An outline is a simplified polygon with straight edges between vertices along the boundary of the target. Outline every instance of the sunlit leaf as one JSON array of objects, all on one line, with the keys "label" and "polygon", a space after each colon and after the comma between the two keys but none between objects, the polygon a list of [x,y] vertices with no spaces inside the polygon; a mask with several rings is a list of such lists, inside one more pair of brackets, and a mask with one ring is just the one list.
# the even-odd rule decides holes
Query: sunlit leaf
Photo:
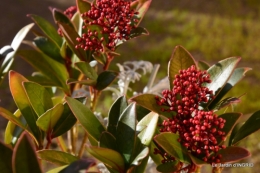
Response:
[{"label": "sunlit leaf", "polygon": [[45,150],[41,150],[37,151],[37,154],[40,159],[41,157],[41,159],[57,165],[67,165],[79,159],[77,157],[65,152],[55,150],[43,149]]},{"label": "sunlit leaf", "polygon": [[85,80],[77,81],[79,80],[72,79],[68,79],[67,82],[67,84],[72,84],[77,83],[89,86],[95,86],[96,85],[96,81],[94,80],[89,79]]},{"label": "sunlit leaf", "polygon": [[61,173],[59,172],[68,166],[69,165],[64,165],[66,166],[61,166],[48,171],[48,172],[45,173]]},{"label": "sunlit leaf", "polygon": [[195,64],[196,67],[196,63],[194,59],[190,53],[184,48],[181,46],[176,46],[173,51],[171,58],[168,64],[168,75],[170,87],[172,90],[173,86],[173,83],[172,83],[175,78],[175,75],[178,74],[179,74],[179,70],[187,69],[188,68]]},{"label": "sunlit leaf", "polygon": [[140,132],[138,135],[139,140],[140,138],[141,143],[147,146],[149,146],[150,143],[152,139],[156,129],[159,116],[159,115],[153,112],[151,112],[140,121],[138,123],[136,128],[137,132],[141,131]]},{"label": "sunlit leaf", "polygon": [[82,62],[79,62],[75,63],[75,65],[81,72],[82,73],[87,77],[91,79],[95,80],[99,77],[98,76],[94,68],[90,66],[90,64],[86,62],[80,61]]},{"label": "sunlit leaf", "polygon": [[77,4],[77,7],[80,13],[81,14],[82,14],[90,10],[91,9],[91,5],[88,1],[80,0],[76,0]]},{"label": "sunlit leaf", "polygon": [[44,113],[49,109],[53,107],[51,96],[47,90],[42,86],[36,83],[32,82],[23,82],[23,85],[29,100],[31,105],[36,113],[37,113],[38,117],[42,115]]},{"label": "sunlit leaf", "polygon": [[134,9],[139,12],[138,13],[137,18],[139,19],[139,23],[138,21],[137,26],[139,25],[148,9],[152,1],[153,0],[137,0],[135,3],[135,1],[131,3],[131,8],[135,8]]},{"label": "sunlit leaf", "polygon": [[13,173],[40,173],[42,172],[39,161],[36,154],[34,145],[32,143],[30,140],[29,135],[28,135],[25,133],[23,133],[15,146],[13,152],[12,164],[13,166]]},{"label": "sunlit leaf", "polygon": [[116,151],[110,149],[97,147],[91,146],[90,146],[86,148],[89,153],[97,159],[104,163],[106,166],[118,172],[124,172],[125,167],[124,160],[120,153],[119,153]]},{"label": "sunlit leaf", "polygon": [[180,142],[178,142],[179,137],[177,134],[165,132],[155,136],[154,139],[155,141],[163,150],[169,154],[182,162],[189,163],[191,162],[191,160],[188,154],[188,152],[185,147],[182,146]]},{"label": "sunlit leaf", "polygon": [[[41,130],[40,130],[36,124],[36,121],[38,117],[31,104],[28,98],[23,86],[23,82],[27,82],[28,80],[24,77],[18,73],[14,71],[10,71],[9,74],[9,84],[12,96],[18,108],[21,112],[25,119],[33,134],[39,143],[40,146],[44,137]],[[20,127],[24,127],[22,126],[21,126],[18,124]],[[15,121],[11,121],[14,122],[15,124]]]},{"label": "sunlit leaf", "polygon": [[159,106],[156,101],[156,95],[150,94],[141,94],[136,96],[135,96],[130,99],[130,100],[134,101],[138,104],[150,110],[151,111],[152,111],[161,115],[163,115],[167,117],[172,117],[174,114],[174,112],[162,111],[163,107],[164,108],[163,106]]},{"label": "sunlit leaf", "polygon": [[173,161],[175,162],[170,162],[158,165],[156,168],[157,171],[165,173],[169,173],[174,172],[179,170],[179,164],[178,166],[179,162],[177,161]]},{"label": "sunlit leaf", "polygon": [[209,67],[210,69],[210,65],[204,61],[198,61],[197,64],[199,69],[202,70],[208,70]]},{"label": "sunlit leaf", "polygon": [[135,158],[132,162],[131,165],[140,165],[144,158],[146,158],[149,154],[149,148],[147,147],[145,147]]}]

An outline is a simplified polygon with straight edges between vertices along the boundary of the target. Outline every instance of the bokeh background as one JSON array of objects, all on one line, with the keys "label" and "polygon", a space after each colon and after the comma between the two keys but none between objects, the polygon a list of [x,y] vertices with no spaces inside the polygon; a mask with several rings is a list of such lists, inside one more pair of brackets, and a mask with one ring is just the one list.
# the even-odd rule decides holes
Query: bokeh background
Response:
[{"label": "bokeh background", "polygon": [[[167,69],[167,64],[173,50],[176,45],[182,45],[193,55],[196,60],[204,60],[212,64],[222,59],[234,56],[243,57],[238,67],[250,67],[254,70],[249,71],[244,79],[235,87],[231,91],[230,95],[235,96],[239,96],[245,94],[242,98],[242,102],[234,107],[236,111],[245,113],[245,120],[248,115],[260,109],[260,72],[260,0],[235,0],[231,1],[223,0],[198,0],[194,1],[186,0],[153,0],[150,9],[140,25],[144,27],[150,32],[150,36],[144,36],[130,41],[119,48],[120,57],[114,61],[119,62],[134,60],[144,60],[161,64],[158,75],[158,79],[165,77]],[[24,26],[33,22],[30,18],[26,17],[27,14],[37,14],[53,22],[51,13],[48,7],[56,7],[64,10],[71,5],[75,4],[75,0],[1,0],[0,11],[1,11],[0,22],[0,47],[10,44],[16,33]],[[228,169],[223,172],[258,172],[260,165],[260,143],[259,131],[240,144],[240,145],[247,146],[252,153],[252,157],[243,162],[251,162],[255,164],[253,168],[244,168]],[[0,87],[0,106],[4,107],[10,110],[14,111],[16,108],[11,98],[7,78]],[[25,76],[30,75],[33,70],[26,62],[17,57],[12,68]],[[4,129],[7,122],[0,117],[0,129]],[[3,133],[1,131],[0,136],[2,140]],[[32,33],[28,38],[32,38]]]}]

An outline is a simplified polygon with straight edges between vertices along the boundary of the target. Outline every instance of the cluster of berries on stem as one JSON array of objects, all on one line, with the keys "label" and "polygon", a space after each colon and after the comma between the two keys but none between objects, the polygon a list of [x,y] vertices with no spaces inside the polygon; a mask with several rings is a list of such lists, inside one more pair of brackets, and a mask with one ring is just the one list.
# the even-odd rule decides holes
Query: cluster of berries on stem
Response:
[{"label": "cluster of berries on stem", "polygon": [[189,152],[205,161],[209,163],[219,163],[222,155],[216,154],[219,150],[226,147],[223,145],[219,145],[219,140],[225,140],[225,133],[222,129],[224,128],[225,123],[225,119],[219,117],[211,111],[204,110],[200,110],[199,107],[202,102],[206,103],[214,97],[213,92],[203,85],[205,83],[211,83],[210,77],[208,73],[204,71],[197,70],[195,66],[192,66],[186,70],[180,70],[178,75],[175,75],[175,79],[173,82],[174,86],[172,90],[164,90],[162,93],[163,97],[156,96],[156,100],[158,105],[162,106],[161,110],[163,111],[174,112],[172,117],[168,119],[163,121],[163,123],[159,125],[161,132],[170,132],[175,133],[179,135],[179,141],[182,145],[186,147]]},{"label": "cluster of berries on stem", "polygon": [[132,29],[136,27],[135,25],[139,21],[133,17],[139,13],[134,11],[136,10],[131,9],[131,1],[119,0],[97,0],[96,3],[93,3],[90,10],[82,14],[82,18],[84,19],[84,24],[83,29],[88,30],[80,38],[76,38],[79,43],[75,48],[81,48],[85,50],[103,51],[102,45],[106,37],[105,46],[110,50],[114,51],[117,42],[119,41],[128,40]]}]

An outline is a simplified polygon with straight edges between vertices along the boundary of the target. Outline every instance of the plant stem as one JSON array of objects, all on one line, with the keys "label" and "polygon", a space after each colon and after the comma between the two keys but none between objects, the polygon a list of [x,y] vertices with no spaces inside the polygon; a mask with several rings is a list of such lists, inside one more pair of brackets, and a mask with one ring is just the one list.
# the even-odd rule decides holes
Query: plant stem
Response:
[{"label": "plant stem", "polygon": [[87,142],[88,136],[86,132],[85,131],[84,137],[81,144],[80,149],[78,153],[78,158],[81,158],[83,156],[86,142]]},{"label": "plant stem", "polygon": [[60,136],[56,138],[58,145],[62,151],[67,152],[67,150],[68,150],[62,137],[63,136]]}]

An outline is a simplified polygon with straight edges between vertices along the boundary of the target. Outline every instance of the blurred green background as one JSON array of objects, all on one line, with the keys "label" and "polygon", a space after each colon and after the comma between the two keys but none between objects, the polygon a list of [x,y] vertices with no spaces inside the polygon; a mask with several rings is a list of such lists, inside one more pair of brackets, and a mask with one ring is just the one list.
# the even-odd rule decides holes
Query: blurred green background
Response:
[{"label": "blurred green background", "polygon": [[[234,56],[243,57],[238,67],[250,67],[253,69],[247,73],[245,79],[232,89],[229,95],[235,96],[239,96],[246,93],[242,98],[242,102],[235,106],[235,110],[246,114],[250,114],[260,109],[260,94],[259,90],[260,78],[260,0],[235,0],[231,1],[223,0],[198,0],[194,1],[188,0],[153,0],[150,8],[143,20],[141,26],[146,28],[150,32],[150,36],[144,36],[130,41],[119,48],[120,58],[116,58],[114,63],[132,60],[143,60],[161,64],[158,76],[158,80],[166,76],[167,68],[167,64],[176,45],[182,45],[193,55],[196,60],[204,60],[212,64],[222,59]],[[42,16],[52,21],[51,13],[48,9],[49,6],[56,7],[64,10],[70,5],[75,5],[75,0],[36,0],[32,1],[28,0],[3,0],[0,9],[3,12],[0,18],[0,47],[10,43],[16,32],[25,25],[32,22],[25,14],[33,13]],[[254,168],[242,168],[232,169],[233,172],[258,172],[259,167],[257,163],[260,161],[258,154],[260,150],[259,139],[259,133],[257,133],[240,145],[246,145],[250,147],[253,157],[245,161],[255,163]],[[12,109],[15,109],[9,92],[7,80],[0,88],[0,106]],[[18,58],[13,67],[13,69],[23,74],[28,75],[33,71],[28,65]],[[232,172],[228,168],[225,172]],[[0,128],[6,125],[1,123]],[[137,88],[140,92],[142,89]],[[115,65],[111,68],[116,68]]]}]

